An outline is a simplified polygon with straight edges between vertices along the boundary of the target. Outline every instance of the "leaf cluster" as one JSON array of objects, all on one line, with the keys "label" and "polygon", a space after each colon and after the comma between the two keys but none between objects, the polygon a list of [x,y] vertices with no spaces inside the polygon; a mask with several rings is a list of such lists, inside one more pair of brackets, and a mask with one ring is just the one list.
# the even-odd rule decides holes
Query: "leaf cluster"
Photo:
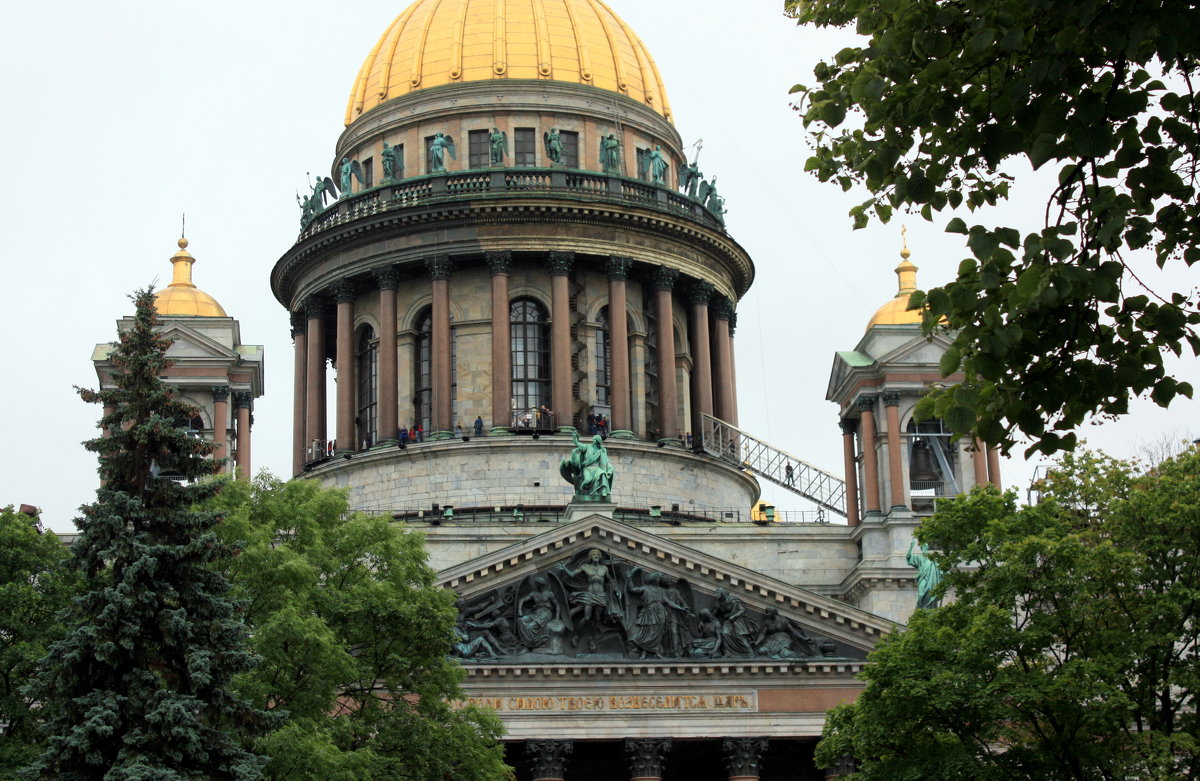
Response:
[{"label": "leaf cluster", "polygon": [[1088,414],[1117,415],[1127,411],[1130,397],[1145,393],[1162,406],[1193,389],[1165,373],[1163,353],[1200,350],[1200,314],[1194,292],[1157,293],[1143,287],[1130,260],[1139,252],[1151,253],[1159,266],[1200,261],[1200,204],[1196,200],[1197,152],[1200,148],[1200,109],[1193,85],[1200,48],[1200,14],[1192,3],[1082,0],[785,0],[785,10],[802,24],[855,27],[866,45],[844,49],[814,68],[814,86],[796,85],[797,108],[815,143],[807,168],[823,181],[865,186],[872,196],[850,211],[857,228],[873,217],[887,223],[896,209],[918,210],[927,221],[946,208],[982,209],[1008,197],[1011,178],[1003,164],[1014,157],[1058,170],[1058,186],[1047,199],[1040,228],[969,226],[958,216],[945,229],[964,235],[972,256],[961,262],[955,282],[911,297],[910,307],[924,309],[926,330],[947,326],[954,332],[954,346],[941,365],[946,375],[962,370],[962,388],[936,391],[921,412],[942,417],[955,430],[1009,448],[1020,432],[1045,453],[1075,446],[1074,430]]},{"label": "leaf cluster", "polygon": [[263,473],[253,483],[241,481],[228,485],[212,502],[224,518],[219,532],[228,544],[236,541],[242,553],[223,568],[244,606],[243,615],[252,632],[251,645],[262,661],[238,680],[239,691],[259,707],[287,715],[287,726],[261,739],[256,747],[270,758],[266,771],[270,778],[319,780],[387,778],[438,781],[444,778],[485,781],[507,779],[509,770],[503,763],[500,722],[493,714],[470,707],[458,709],[450,704],[461,699],[462,668],[449,657],[456,613],[452,594],[438,587],[426,560],[422,538],[385,517],[348,512],[345,493],[305,480],[284,482]]},{"label": "leaf cluster", "polygon": [[857,703],[832,711],[816,756],[825,767],[848,755],[859,763],[854,779],[1160,779],[1195,777],[1200,770],[1200,730],[1195,707],[1200,685],[1197,627],[1200,591],[1200,451],[1193,450],[1140,476],[1132,465],[1087,453],[1066,459],[1044,484],[1041,504],[1018,508],[1014,497],[986,487],[947,503],[920,529],[922,540],[942,550],[935,555],[946,572],[942,587],[955,598],[942,608],[917,612],[906,630],[884,639],[864,675],[869,683]]}]

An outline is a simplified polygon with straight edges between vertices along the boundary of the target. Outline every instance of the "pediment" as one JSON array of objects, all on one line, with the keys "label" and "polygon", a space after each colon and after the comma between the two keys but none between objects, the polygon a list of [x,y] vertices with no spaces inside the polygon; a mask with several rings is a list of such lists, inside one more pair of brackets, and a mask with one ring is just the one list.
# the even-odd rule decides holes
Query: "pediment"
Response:
[{"label": "pediment", "polygon": [[176,324],[171,324],[161,330],[161,334],[173,342],[166,354],[173,360],[189,359],[200,359],[228,361],[237,361],[240,355],[207,336],[185,326]]},{"label": "pediment", "polygon": [[662,662],[734,665],[786,663],[859,668],[880,637],[894,628],[890,621],[819,594],[793,586],[601,515],[591,515],[565,524],[507,548],[441,571],[440,584],[459,593],[461,654],[464,661],[522,665],[600,664]]},{"label": "pediment", "polygon": [[891,369],[897,365],[918,366],[937,366],[940,362],[942,356],[952,345],[953,341],[945,333],[935,333],[928,337],[920,335],[899,345],[894,347],[878,359],[878,364]]}]

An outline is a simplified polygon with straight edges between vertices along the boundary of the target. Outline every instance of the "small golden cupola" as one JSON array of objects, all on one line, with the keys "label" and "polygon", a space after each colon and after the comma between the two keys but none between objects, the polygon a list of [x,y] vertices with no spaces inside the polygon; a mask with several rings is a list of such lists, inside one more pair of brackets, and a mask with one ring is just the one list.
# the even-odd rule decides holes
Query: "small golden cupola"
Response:
[{"label": "small golden cupola", "polygon": [[181,237],[178,241],[179,251],[172,256],[173,276],[171,283],[156,295],[156,306],[159,316],[181,316],[226,317],[226,313],[222,306],[211,296],[196,287],[192,280],[192,266],[195,261],[194,257],[187,251],[188,240]]},{"label": "small golden cupola", "polygon": [[911,254],[907,246],[906,237],[906,230],[902,229],[903,247],[900,253],[902,261],[895,269],[898,280],[898,291],[895,297],[879,308],[868,323],[867,330],[877,325],[919,325],[922,321],[922,314],[920,310],[908,310],[909,296],[917,290],[916,279],[918,268],[908,260]]}]

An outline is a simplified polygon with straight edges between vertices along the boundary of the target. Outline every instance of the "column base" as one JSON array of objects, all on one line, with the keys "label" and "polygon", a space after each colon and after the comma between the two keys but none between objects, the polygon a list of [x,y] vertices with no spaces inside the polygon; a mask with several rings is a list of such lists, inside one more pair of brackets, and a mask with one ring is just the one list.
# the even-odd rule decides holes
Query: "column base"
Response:
[{"label": "column base", "polygon": [[674,447],[684,449],[687,447],[685,443],[680,441],[678,437],[665,437],[657,439],[657,444],[661,447]]},{"label": "column base", "polygon": [[490,428],[487,435],[490,437],[493,436],[501,436],[510,435],[513,433],[510,428],[502,426],[498,426]]},{"label": "column base", "polygon": [[455,434],[451,431],[442,430],[440,431],[433,432],[426,436],[426,441],[441,441],[455,439]]},{"label": "column base", "polygon": [[610,438],[621,440],[632,440],[636,439],[636,435],[630,430],[614,430],[609,435]]},{"label": "column base", "polygon": [[369,449],[371,451],[389,448],[394,448],[398,446],[398,440],[395,438],[379,440],[378,442]]},{"label": "column base", "polygon": [[567,434],[578,433],[577,429],[573,426],[569,425],[563,425],[559,426],[556,433],[563,434]]},{"label": "column base", "polygon": [[894,505],[889,509],[889,514],[896,512],[908,512],[910,508],[905,505]]}]

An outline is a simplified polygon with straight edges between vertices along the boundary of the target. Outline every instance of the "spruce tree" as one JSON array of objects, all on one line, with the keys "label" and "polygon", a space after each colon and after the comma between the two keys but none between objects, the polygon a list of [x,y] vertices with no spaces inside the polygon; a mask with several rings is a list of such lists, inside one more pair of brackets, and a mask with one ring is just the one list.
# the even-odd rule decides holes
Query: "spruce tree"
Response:
[{"label": "spruce tree", "polygon": [[270,717],[236,697],[231,686],[232,676],[253,666],[237,604],[229,597],[227,581],[214,565],[236,552],[213,532],[219,516],[196,508],[220,487],[215,481],[205,481],[220,465],[210,458],[214,445],[187,432],[187,423],[197,412],[178,401],[160,376],[172,364],[166,354],[171,342],[157,332],[153,290],[135,292],[136,316],[113,350],[112,389],[78,391],[84,401],[103,405],[102,435],[85,443],[86,448],[97,453],[102,486],[76,523],[81,533],[73,548],[74,562],[86,579],[85,593],[75,601],[66,637],[51,646],[33,690],[48,706],[47,747],[28,775],[32,778],[172,781],[176,779],[255,779],[261,776],[262,759],[245,749],[241,737],[264,730]]}]

